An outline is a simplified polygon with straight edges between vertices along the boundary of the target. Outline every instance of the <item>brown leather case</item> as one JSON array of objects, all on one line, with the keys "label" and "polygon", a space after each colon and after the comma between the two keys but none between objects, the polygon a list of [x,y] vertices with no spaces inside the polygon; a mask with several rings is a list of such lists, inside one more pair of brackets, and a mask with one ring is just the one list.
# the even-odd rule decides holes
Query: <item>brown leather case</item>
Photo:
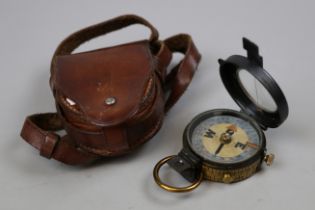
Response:
[{"label": "brown leather case", "polygon": [[[77,165],[89,163],[103,157],[116,156],[130,152],[151,138],[161,127],[165,113],[175,104],[190,83],[201,57],[190,36],[186,34],[180,34],[162,41],[158,40],[158,31],[148,22],[137,15],[124,15],[86,28],[74,33],[65,39],[58,47],[52,59],[50,85],[54,95],[56,103],[57,113],[34,114],[26,118],[21,134],[22,138],[39,150],[41,155],[48,158],[53,158],[67,164]],[[150,39],[86,52],[72,54],[73,50],[83,43],[93,38],[125,27],[133,24],[141,24],[147,26],[151,31]],[[185,55],[182,61],[167,74],[167,68],[171,61],[173,52],[179,52]],[[67,134],[61,137],[55,132],[64,128]]]}]

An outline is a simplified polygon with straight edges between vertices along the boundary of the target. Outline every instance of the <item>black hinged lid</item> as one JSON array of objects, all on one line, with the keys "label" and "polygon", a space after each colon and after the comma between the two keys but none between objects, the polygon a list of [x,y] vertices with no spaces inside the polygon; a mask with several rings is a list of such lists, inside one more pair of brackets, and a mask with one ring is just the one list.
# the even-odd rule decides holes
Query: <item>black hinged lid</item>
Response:
[{"label": "black hinged lid", "polygon": [[[233,55],[225,60],[219,59],[221,78],[226,88],[231,96],[244,112],[251,116],[265,129],[268,127],[273,128],[277,127],[284,122],[288,115],[288,105],[285,96],[275,81],[263,67],[263,58],[259,54],[258,46],[247,39],[243,37],[243,46],[246,51],[247,49],[247,57],[239,55]],[[240,70],[245,70],[258,80],[269,93],[277,107],[274,111],[272,111],[265,109],[256,103],[245,88],[240,79],[239,74]]]}]

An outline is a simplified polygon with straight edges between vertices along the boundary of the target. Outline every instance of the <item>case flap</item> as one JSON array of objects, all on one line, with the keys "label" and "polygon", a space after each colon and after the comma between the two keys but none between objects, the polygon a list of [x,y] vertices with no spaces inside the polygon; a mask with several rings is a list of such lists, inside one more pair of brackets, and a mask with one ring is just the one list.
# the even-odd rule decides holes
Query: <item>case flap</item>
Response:
[{"label": "case flap", "polygon": [[150,79],[154,71],[154,63],[150,50],[148,40],[123,45],[81,53],[59,56],[56,59],[55,63],[54,88],[77,105],[88,120],[95,124],[104,126],[115,125],[125,121],[137,112]]}]

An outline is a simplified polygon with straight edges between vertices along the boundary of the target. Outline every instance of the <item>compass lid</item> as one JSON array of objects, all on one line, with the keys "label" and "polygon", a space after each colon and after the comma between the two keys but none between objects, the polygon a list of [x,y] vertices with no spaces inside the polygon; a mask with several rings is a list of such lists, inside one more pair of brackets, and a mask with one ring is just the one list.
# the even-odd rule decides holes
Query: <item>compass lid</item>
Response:
[{"label": "compass lid", "polygon": [[[243,46],[246,51],[247,49],[247,57],[239,55],[233,55],[225,60],[219,59],[221,78],[226,88],[236,103],[240,106],[241,110],[255,119],[260,124],[263,129],[278,127],[285,121],[288,115],[288,105],[285,97],[282,91],[276,82],[271,76],[263,67],[263,58],[259,54],[259,49],[257,45],[245,38],[243,38]],[[255,78],[255,89],[259,84],[268,95],[271,102],[271,108],[260,103],[253,95],[253,91],[248,89],[248,88],[244,81],[241,77],[243,73],[245,73]]]}]

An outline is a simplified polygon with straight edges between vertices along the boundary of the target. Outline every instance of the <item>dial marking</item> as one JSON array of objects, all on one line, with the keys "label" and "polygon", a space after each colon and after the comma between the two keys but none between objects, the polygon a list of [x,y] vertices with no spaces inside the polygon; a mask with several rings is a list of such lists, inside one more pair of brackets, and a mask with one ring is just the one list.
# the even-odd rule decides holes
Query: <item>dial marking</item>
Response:
[{"label": "dial marking", "polygon": [[216,133],[212,130],[209,128],[206,132],[204,136],[204,137],[213,138]]},{"label": "dial marking", "polygon": [[[204,120],[199,125],[195,127],[193,132],[191,141],[193,149],[201,156],[208,160],[220,163],[233,163],[241,161],[249,158],[259,150],[261,146],[261,141],[255,128],[248,122],[243,119],[233,116],[221,115],[219,116],[214,116]],[[225,133],[224,137],[221,136]]]},{"label": "dial marking", "polygon": [[240,142],[237,142],[234,147],[237,148],[239,147],[240,148],[243,150],[246,148],[247,144],[248,143],[244,144]]}]

